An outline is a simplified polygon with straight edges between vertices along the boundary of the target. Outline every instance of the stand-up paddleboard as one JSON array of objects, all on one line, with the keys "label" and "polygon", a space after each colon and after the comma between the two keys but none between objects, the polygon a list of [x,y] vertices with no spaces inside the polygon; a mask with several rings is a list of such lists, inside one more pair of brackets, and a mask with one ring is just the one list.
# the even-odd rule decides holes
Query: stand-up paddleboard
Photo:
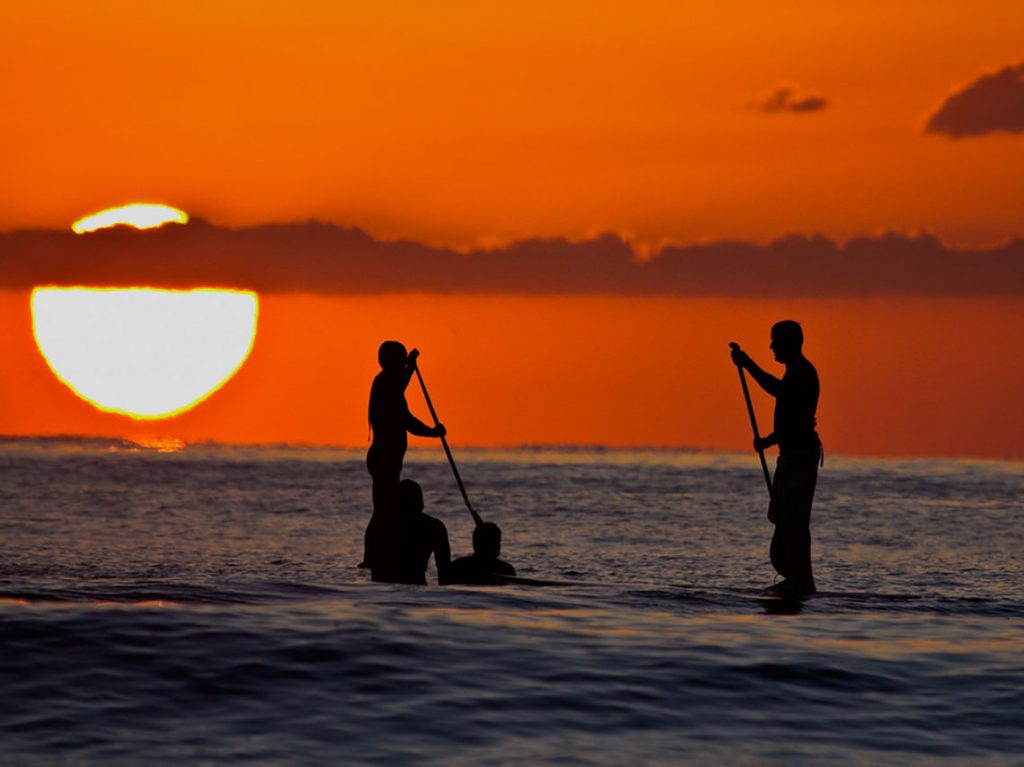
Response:
[{"label": "stand-up paddleboard", "polygon": [[777,586],[770,586],[758,592],[758,597],[768,599],[778,599],[790,601],[802,601],[811,597],[815,596],[815,593],[798,593],[790,592],[777,588]]},{"label": "stand-up paddleboard", "polygon": [[571,581],[559,581],[498,574],[493,574],[494,582],[503,584],[547,587],[560,586],[578,586],[582,584]]}]

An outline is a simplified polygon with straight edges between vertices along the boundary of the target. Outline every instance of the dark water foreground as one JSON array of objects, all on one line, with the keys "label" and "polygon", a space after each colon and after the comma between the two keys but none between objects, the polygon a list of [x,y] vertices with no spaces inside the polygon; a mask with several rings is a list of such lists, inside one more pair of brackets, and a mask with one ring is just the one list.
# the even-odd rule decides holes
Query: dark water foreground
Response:
[{"label": "dark water foreground", "polygon": [[[1015,463],[832,461],[824,471],[814,527],[819,595],[798,606],[760,598],[757,591],[771,580],[757,467],[745,457],[677,453],[523,452],[466,455],[464,472],[481,513],[504,526],[506,555],[524,575],[557,585],[490,588],[389,586],[369,583],[356,568],[369,488],[358,453],[200,448],[166,456],[101,443],[13,443],[0,449],[0,764],[605,764],[1024,764],[1024,467]],[[427,489],[428,505],[446,521],[456,553],[468,551],[471,525],[443,465],[432,460],[408,466]]]}]

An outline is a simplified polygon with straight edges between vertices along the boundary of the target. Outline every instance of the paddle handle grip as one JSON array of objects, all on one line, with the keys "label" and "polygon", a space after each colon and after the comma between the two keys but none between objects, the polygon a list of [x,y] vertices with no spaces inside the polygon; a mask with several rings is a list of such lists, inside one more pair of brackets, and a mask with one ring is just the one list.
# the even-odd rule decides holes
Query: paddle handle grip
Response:
[{"label": "paddle handle grip", "polygon": [[[759,430],[757,425],[755,412],[752,403],[744,370],[741,366],[737,365],[739,376],[747,410],[752,429],[753,435],[756,440],[760,439]],[[763,450],[757,450],[770,499],[773,500],[773,490],[770,473],[767,464],[766,458]],[[734,350],[740,350],[738,343],[732,342],[728,345]]]},{"label": "paddle handle grip", "polygon": [[[441,436],[440,439],[457,484],[466,506],[470,513],[476,525],[480,525],[483,521],[479,514],[472,507],[467,492],[458,470],[445,436]],[[418,365],[414,369],[427,405],[435,426],[439,426],[440,422],[437,415]]]}]

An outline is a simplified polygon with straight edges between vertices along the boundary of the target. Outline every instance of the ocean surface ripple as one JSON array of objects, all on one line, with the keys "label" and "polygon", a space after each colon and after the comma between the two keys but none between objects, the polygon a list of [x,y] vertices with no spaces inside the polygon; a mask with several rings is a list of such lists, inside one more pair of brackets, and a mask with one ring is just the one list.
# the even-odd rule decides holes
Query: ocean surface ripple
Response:
[{"label": "ocean surface ripple", "polygon": [[[358,568],[370,488],[359,451],[199,446],[164,454],[117,441],[0,440],[0,764],[169,764],[604,765],[733,764],[1020,765],[1024,760],[1024,466],[1018,463],[830,459],[820,477],[813,527],[818,595],[798,604],[760,597],[773,574],[766,557],[770,530],[756,461],[744,456],[671,451],[555,450],[463,451],[460,463],[476,508],[504,529],[504,555],[527,581],[497,588],[376,585]],[[468,553],[472,522],[437,454],[413,452],[405,472],[425,486],[428,511],[446,522],[455,554]]]}]

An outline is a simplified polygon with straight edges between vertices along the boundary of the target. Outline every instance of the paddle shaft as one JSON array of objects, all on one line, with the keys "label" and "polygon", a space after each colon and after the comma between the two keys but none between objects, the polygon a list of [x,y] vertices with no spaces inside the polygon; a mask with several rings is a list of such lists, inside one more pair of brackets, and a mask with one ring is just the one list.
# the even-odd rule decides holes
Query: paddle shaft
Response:
[{"label": "paddle shaft", "polygon": [[[741,366],[737,365],[743,393],[753,433],[755,439],[760,439],[759,430],[757,424],[755,415],[744,370]],[[773,491],[771,479],[765,456],[763,450],[757,450],[767,487],[770,499],[773,499]],[[738,350],[738,345],[729,344]]]},{"label": "paddle shaft", "polygon": [[[472,507],[452,454],[445,436],[441,436],[440,439],[458,486],[467,508],[471,514],[476,525],[480,525],[483,521],[480,516]],[[433,405],[418,365],[414,368],[427,405],[435,426],[441,425]]]}]

